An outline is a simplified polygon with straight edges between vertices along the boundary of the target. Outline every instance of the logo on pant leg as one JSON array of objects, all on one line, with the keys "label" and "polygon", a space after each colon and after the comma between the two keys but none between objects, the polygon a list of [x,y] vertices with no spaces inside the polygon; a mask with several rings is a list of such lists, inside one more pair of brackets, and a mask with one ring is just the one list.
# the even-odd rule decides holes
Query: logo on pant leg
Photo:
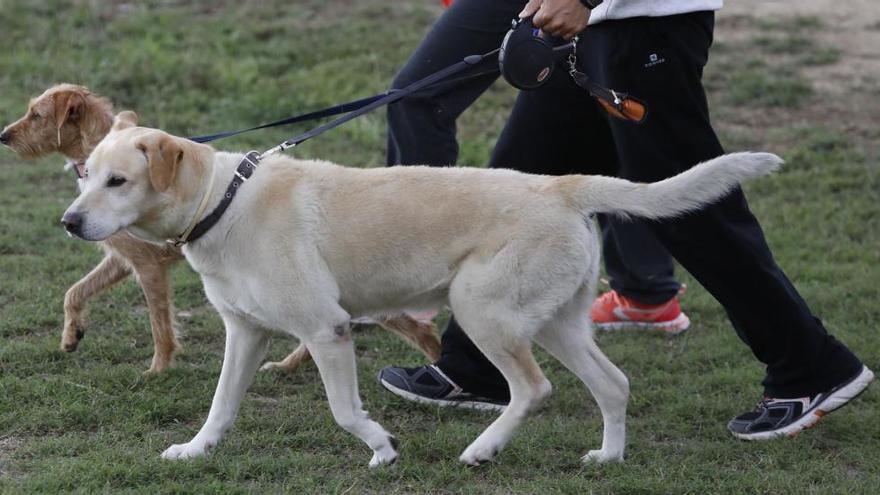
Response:
[{"label": "logo on pant leg", "polygon": [[644,67],[647,68],[666,62],[666,59],[661,57],[656,53],[651,53],[648,57],[648,62],[644,64]]}]

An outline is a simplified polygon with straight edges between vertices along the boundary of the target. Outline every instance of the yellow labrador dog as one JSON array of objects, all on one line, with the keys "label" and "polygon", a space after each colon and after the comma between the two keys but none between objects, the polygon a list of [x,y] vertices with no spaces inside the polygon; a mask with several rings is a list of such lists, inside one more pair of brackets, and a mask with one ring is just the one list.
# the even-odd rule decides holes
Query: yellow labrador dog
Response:
[{"label": "yellow labrador dog", "polygon": [[[205,455],[229,430],[265,351],[270,329],[295,335],[308,346],[318,366],[335,421],[372,448],[371,468],[396,460],[395,438],[365,413],[359,396],[353,345],[348,323],[352,317],[433,308],[449,303],[469,337],[501,371],[511,387],[510,406],[459,456],[462,462],[475,466],[493,458],[507,443],[525,417],[552,392],[532,354],[531,341],[537,342],[579,377],[596,397],[604,419],[604,439],[600,449],[589,452],[583,460],[620,461],[624,454],[628,379],[594,344],[587,312],[597,281],[599,249],[590,215],[601,212],[655,218],[677,216],[716,200],[745,179],[767,174],[782,164],[774,154],[738,152],[705,162],[675,177],[651,185],[598,176],[534,176],[513,171],[464,168],[401,167],[362,169],[272,155],[262,161],[212,229],[182,251],[203,280],[208,298],[222,316],[226,329],[226,351],[217,389],[205,424],[190,442],[169,447],[161,456],[171,460]],[[68,229],[86,240],[101,240],[123,229],[143,239],[160,242],[177,236],[192,224],[202,203],[210,211],[220,202],[244,155],[223,152],[118,118],[113,129],[88,158],[89,177],[63,219]]]}]

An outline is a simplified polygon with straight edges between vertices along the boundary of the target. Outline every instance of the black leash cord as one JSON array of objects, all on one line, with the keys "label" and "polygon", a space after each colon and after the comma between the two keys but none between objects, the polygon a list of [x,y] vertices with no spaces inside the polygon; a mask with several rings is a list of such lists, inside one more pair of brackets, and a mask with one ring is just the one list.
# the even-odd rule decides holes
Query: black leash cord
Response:
[{"label": "black leash cord", "polygon": [[380,107],[391,103],[441,80],[478,64],[486,58],[498,54],[499,48],[482,55],[470,55],[454,65],[444,68],[401,89],[389,93],[356,110],[334,120],[294,137],[263,153],[261,158],[273,153],[280,152],[298,145],[305,141]]},{"label": "black leash cord", "polygon": [[[205,135],[188,137],[189,140],[200,143],[206,143],[257,130],[288,125],[305,122],[352,112],[360,109],[386,97],[393,93],[404,89],[393,89],[371,96],[343,103],[330,107],[243,129],[228,131]],[[425,87],[434,85],[443,87],[486,75],[497,73],[499,69],[495,68],[491,70],[476,73],[445,81],[435,81],[436,84],[427,84],[416,89],[425,89]],[[477,55],[481,61],[493,52],[482,55]],[[412,94],[412,90],[405,94]]]},{"label": "black leash cord", "polygon": [[213,141],[257,130],[274,127],[315,120],[326,117],[334,116],[356,110],[377,100],[396,90],[390,90],[390,91],[340,104],[335,106],[291,117],[244,129],[229,131],[206,135],[190,137],[188,139],[195,142],[204,143]]}]

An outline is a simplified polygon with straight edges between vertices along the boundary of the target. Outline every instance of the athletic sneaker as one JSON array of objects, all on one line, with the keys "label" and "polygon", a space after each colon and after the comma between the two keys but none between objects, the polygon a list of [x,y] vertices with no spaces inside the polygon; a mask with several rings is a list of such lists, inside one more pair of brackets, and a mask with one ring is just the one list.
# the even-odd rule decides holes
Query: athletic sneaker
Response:
[{"label": "athletic sneaker", "polygon": [[448,407],[461,407],[470,409],[503,412],[509,402],[503,399],[483,397],[465,392],[447,376],[435,364],[414,368],[407,368],[388,366],[382,369],[378,375],[378,379],[381,385],[394,394],[411,401]]},{"label": "athletic sneaker", "polygon": [[595,300],[590,311],[590,315],[595,327],[604,330],[615,330],[625,328],[658,329],[673,334],[677,334],[687,329],[690,324],[690,319],[681,310],[678,295],[664,303],[655,305],[639,303],[612,290],[604,294]]},{"label": "athletic sneaker", "polygon": [[826,392],[808,397],[781,399],[765,397],[761,400],[753,411],[742,414],[729,422],[728,428],[733,435],[741,439],[750,440],[762,440],[785,436],[794,437],[801,431],[815,425],[822,417],[846,404],[865,390],[874,377],[871,370],[863,366],[859,373],[842,384],[837,386]]}]

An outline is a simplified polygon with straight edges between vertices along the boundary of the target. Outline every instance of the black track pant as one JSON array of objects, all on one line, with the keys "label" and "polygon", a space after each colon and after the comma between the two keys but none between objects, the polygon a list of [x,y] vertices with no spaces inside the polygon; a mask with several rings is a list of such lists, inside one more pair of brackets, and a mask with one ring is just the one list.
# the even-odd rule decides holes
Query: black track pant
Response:
[{"label": "black track pant", "polygon": [[[580,39],[579,68],[600,83],[638,96],[648,104],[650,114],[645,124],[637,125],[608,118],[584,91],[573,84],[564,71],[556,71],[550,82],[536,91],[521,92],[493,154],[491,165],[540,174],[605,173],[616,168],[623,178],[650,183],[676,174],[700,162],[723,153],[711,125],[701,80],[712,39],[714,14],[704,12],[661,18],[639,18],[604,22],[586,29]],[[855,374],[862,364],[845,346],[830,336],[774,261],[760,227],[750,211],[742,191],[738,189],[720,202],[701,211],[675,220],[647,223],[670,253],[724,306],[739,336],[766,367],[765,394],[777,397],[796,397],[825,390]],[[453,322],[444,334],[440,368],[467,391],[495,395],[507,395],[503,379]]]}]

